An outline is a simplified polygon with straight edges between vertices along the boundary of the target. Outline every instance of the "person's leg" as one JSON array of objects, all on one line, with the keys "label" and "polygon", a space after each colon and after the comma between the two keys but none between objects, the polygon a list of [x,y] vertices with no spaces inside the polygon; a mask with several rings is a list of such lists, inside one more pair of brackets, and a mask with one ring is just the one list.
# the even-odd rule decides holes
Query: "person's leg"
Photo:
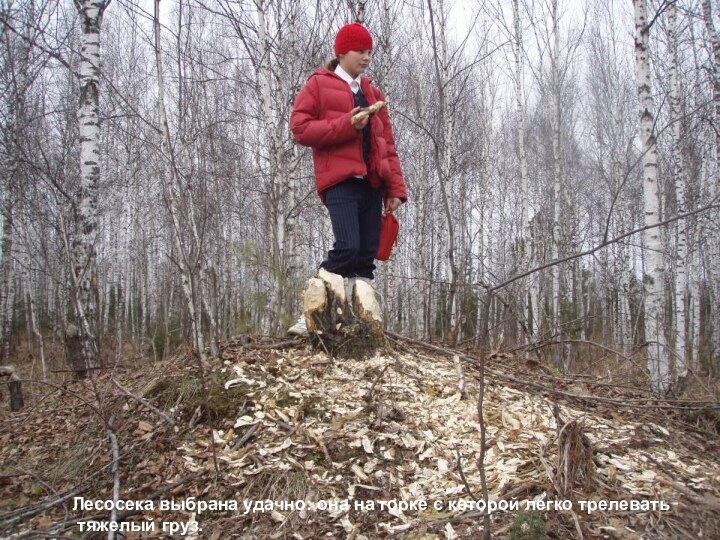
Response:
[{"label": "person's leg", "polygon": [[[362,184],[357,179],[349,179],[326,190],[325,195],[326,206],[328,209],[335,238],[334,246],[328,253],[327,259],[322,262],[320,267],[332,272],[346,277],[351,274],[356,266],[360,243],[359,218],[359,208],[363,198]],[[293,326],[289,328],[287,333],[291,335],[307,336],[308,332],[304,313]]]},{"label": "person's leg", "polygon": [[374,271],[376,267],[374,263],[374,259],[379,245],[380,235],[380,229],[382,210],[382,189],[373,189],[367,183],[365,186],[363,199],[359,206],[359,248],[356,265],[352,275],[356,277],[367,278],[371,281],[374,277]]},{"label": "person's leg", "polygon": [[361,187],[355,179],[348,179],[326,190],[325,195],[326,206],[329,212],[335,240],[333,248],[328,253],[327,258],[319,265],[328,271],[346,277],[352,274],[357,265],[358,255],[360,247],[360,229],[359,218],[362,195]]}]

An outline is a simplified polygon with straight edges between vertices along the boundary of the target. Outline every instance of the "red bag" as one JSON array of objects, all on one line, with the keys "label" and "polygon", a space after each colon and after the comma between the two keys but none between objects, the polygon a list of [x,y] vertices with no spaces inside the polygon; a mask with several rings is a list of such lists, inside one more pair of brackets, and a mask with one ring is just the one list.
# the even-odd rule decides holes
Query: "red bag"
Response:
[{"label": "red bag", "polygon": [[380,240],[378,250],[375,256],[375,259],[384,261],[390,258],[393,246],[397,243],[397,239],[399,231],[399,223],[392,213],[386,213],[381,218],[381,225]]}]

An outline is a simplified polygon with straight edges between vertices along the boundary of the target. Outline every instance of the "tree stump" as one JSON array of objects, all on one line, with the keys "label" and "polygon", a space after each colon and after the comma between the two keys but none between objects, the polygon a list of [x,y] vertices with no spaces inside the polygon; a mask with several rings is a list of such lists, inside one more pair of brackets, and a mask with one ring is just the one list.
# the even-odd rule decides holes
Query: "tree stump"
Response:
[{"label": "tree stump", "polygon": [[20,379],[15,373],[13,366],[0,366],[0,377],[7,377],[10,379],[8,383],[10,399],[10,411],[18,411],[24,407],[24,401],[22,391],[22,385]]},{"label": "tree stump", "polygon": [[373,353],[378,347],[385,346],[386,342],[381,326],[382,322],[381,308],[374,290],[369,283],[359,279],[349,279],[321,269],[316,277],[309,279],[303,300],[307,329],[314,347],[323,349],[332,355],[339,354],[351,357],[364,357]]},{"label": "tree stump", "polygon": [[65,333],[64,345],[69,363],[74,372],[74,378],[77,380],[87,377],[87,367],[85,361],[79,328],[73,324],[68,324]]}]

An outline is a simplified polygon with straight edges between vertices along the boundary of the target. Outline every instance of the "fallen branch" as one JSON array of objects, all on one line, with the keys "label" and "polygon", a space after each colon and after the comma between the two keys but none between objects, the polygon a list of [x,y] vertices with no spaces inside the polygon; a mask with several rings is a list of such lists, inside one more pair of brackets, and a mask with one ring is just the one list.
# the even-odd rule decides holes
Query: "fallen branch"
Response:
[{"label": "fallen branch", "polygon": [[[486,509],[489,501],[489,496],[484,466],[484,461],[486,453],[486,428],[483,413],[484,391],[485,367],[485,362],[481,358],[480,365],[478,400],[477,408],[478,414],[478,419],[480,427],[480,454],[478,458],[478,470],[480,475],[483,498]],[[484,524],[483,529],[483,536],[484,540],[491,540],[491,532],[490,528],[491,522],[489,513],[485,513],[483,517]]]},{"label": "fallen branch", "polygon": [[287,347],[296,347],[299,345],[304,345],[306,339],[302,338],[302,339],[294,338],[295,339],[273,343],[261,344],[257,344],[249,343],[240,345],[244,349],[279,349]]},{"label": "fallen branch", "polygon": [[260,421],[251,426],[243,436],[243,437],[233,444],[232,450],[237,450],[241,447],[253,436],[260,426]]},{"label": "fallen branch", "polygon": [[385,366],[375,379],[372,384],[364,400],[368,403],[368,407],[373,402],[374,396],[374,391],[377,384],[383,377],[385,373],[391,364],[387,363]]},{"label": "fallen branch", "polygon": [[[106,425],[107,435],[111,445],[113,461],[112,462],[113,488],[112,496],[113,506],[110,517],[110,522],[113,523],[117,521],[117,505],[120,495],[119,461],[120,460],[119,451],[118,440],[113,428],[114,416],[111,416]],[[108,535],[108,540],[115,540],[115,531],[111,529]]]},{"label": "fallen branch", "polygon": [[462,466],[462,458],[457,444],[455,444],[454,447],[456,453],[458,472],[460,476],[464,486],[468,494],[473,500],[477,502],[479,500],[470,487],[465,475],[464,470]]},{"label": "fallen branch", "polygon": [[175,426],[175,422],[165,413],[158,409],[145,399],[141,397],[137,396],[125,388],[113,378],[111,376],[110,382],[117,388],[123,392],[123,393],[139,402],[145,407],[162,418],[168,423],[172,426]]},{"label": "fallen branch", "polygon": [[94,404],[84,399],[81,395],[62,386],[51,383],[46,381],[30,379],[20,379],[21,382],[26,383],[35,383],[48,386],[60,391],[61,392],[66,393],[74,397],[79,400],[85,405],[91,408],[102,420],[104,423],[104,418],[102,413],[98,407]]},{"label": "fallen branch", "polygon": [[60,505],[80,493],[82,489],[78,487],[68,492],[64,495],[56,499],[50,500],[36,507],[28,509],[9,512],[0,516],[0,529],[14,525],[14,524],[24,520],[29,519],[50,509]]},{"label": "fallen branch", "polygon": [[[526,380],[522,380],[510,375],[485,367],[484,369],[497,379],[512,382],[518,385],[532,387],[556,395],[579,401],[611,404],[620,407],[627,407],[635,409],[649,409],[682,410],[693,411],[711,409],[720,409],[720,403],[682,400],[672,400],[656,398],[634,399],[618,399],[608,398],[586,394],[576,394]],[[467,361],[477,367],[481,361],[474,357],[459,351],[405,337],[389,331],[385,333],[392,338],[442,353],[450,357],[457,355],[462,359]]]},{"label": "fallen branch", "polygon": [[[97,521],[109,521],[111,517],[106,514],[99,514],[91,516],[77,519],[68,523],[61,524],[57,530],[48,529],[47,531],[32,531],[19,536],[15,540],[25,540],[38,537],[46,538],[50,537],[59,538],[58,535],[77,526],[78,522]],[[186,476],[175,482],[158,489],[149,495],[143,498],[143,500],[154,500],[160,497],[169,491],[173,491],[182,485],[196,478],[201,473],[197,472]],[[116,521],[122,521],[129,517],[142,513],[142,509],[125,510],[117,514]]]},{"label": "fallen branch", "polygon": [[457,355],[453,355],[453,361],[456,371],[458,378],[458,389],[461,397],[463,400],[466,396],[465,387],[465,378],[464,373],[460,359]]}]

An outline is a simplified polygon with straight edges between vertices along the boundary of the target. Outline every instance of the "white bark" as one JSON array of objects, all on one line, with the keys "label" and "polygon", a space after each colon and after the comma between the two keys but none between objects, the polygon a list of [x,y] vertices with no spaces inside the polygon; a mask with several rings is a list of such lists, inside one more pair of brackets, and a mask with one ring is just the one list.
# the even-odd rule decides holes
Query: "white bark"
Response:
[{"label": "white bark", "polygon": [[[713,346],[716,356],[713,360],[714,365],[720,365],[720,314],[720,281],[717,268],[720,264],[720,242],[715,238],[711,238],[708,243],[710,248],[709,253],[710,264],[707,266],[708,280],[710,284],[712,304],[711,309],[713,324],[712,323]],[[713,88],[713,104],[715,112],[714,125],[717,126],[720,119],[720,38],[715,27],[711,2],[710,0],[702,0],[702,6],[706,29],[712,48],[712,56],[711,69]],[[720,131],[715,127],[714,170],[716,174],[720,171]],[[710,195],[717,195],[720,191],[720,187],[716,179],[714,186],[710,190]],[[717,228],[710,233],[718,233]],[[717,220],[718,216],[716,212],[714,218]]]},{"label": "white bark", "polygon": [[34,11],[30,5],[26,14],[22,29],[24,39],[16,38],[5,29],[2,36],[2,44],[8,57],[4,58],[3,70],[10,80],[3,90],[8,93],[4,97],[7,101],[3,100],[3,115],[7,114],[7,123],[2,135],[6,156],[2,172],[4,184],[2,206],[3,221],[2,226],[2,247],[0,253],[0,357],[7,359],[10,355],[11,336],[14,322],[14,305],[16,297],[14,245],[15,227],[20,224],[16,221],[16,212],[21,215],[20,194],[23,189],[22,166],[24,129],[28,124],[26,109],[27,93],[32,81],[28,73],[29,71],[32,35],[31,27],[34,23],[33,17]]},{"label": "white bark", "polygon": [[[515,67],[514,77],[517,139],[520,177],[520,205],[521,217],[520,221],[521,267],[531,267],[536,266],[535,250],[532,245],[532,217],[529,211],[529,194],[527,152],[525,137],[526,131],[525,97],[524,78],[524,55],[519,0],[513,0],[512,4],[513,18],[513,52]],[[537,336],[539,332],[539,292],[537,284],[537,276],[530,276],[521,283],[520,288],[524,297],[522,304],[522,316],[527,322],[526,327],[531,336]]]},{"label": "white bark", "polygon": [[[287,180],[283,199],[286,203],[279,206],[286,213],[284,242],[282,246],[282,250],[284,261],[284,272],[287,279],[292,281],[297,275],[300,259],[297,242],[297,216],[296,205],[298,177],[299,145],[291,143],[290,148],[285,148],[281,155],[286,157],[281,160],[282,172],[281,179]],[[288,25],[289,42],[288,49],[292,53],[298,50],[297,35],[297,29],[299,14],[299,3],[291,0],[289,4]],[[295,62],[284,62],[283,66],[286,70],[284,74],[285,81],[289,83],[296,80],[296,74],[299,67]],[[295,299],[291,296],[286,303],[290,312],[294,312]],[[288,83],[288,93],[292,93],[293,90]],[[286,288],[291,291],[295,290],[294,285]]]},{"label": "white bark", "polygon": [[[712,48],[712,67],[711,71],[713,86],[713,103],[715,110],[715,115],[716,119],[720,118],[720,40],[714,24],[712,12],[711,0],[702,0],[702,6],[706,29]],[[715,130],[716,159],[720,159],[720,130]]]},{"label": "white bark", "polygon": [[436,16],[430,0],[428,4],[432,41],[436,89],[438,100],[437,114],[440,137],[435,141],[434,158],[448,231],[447,262],[448,260],[449,285],[447,305],[449,317],[449,329],[448,336],[451,342],[457,338],[458,313],[457,298],[457,281],[459,272],[455,258],[455,233],[450,198],[448,194],[450,179],[450,168],[452,161],[452,154],[454,130],[454,116],[450,113],[447,101],[448,97],[449,64],[447,56],[446,24],[442,0],[440,0],[437,18],[439,37],[436,33]]},{"label": "white bark", "polygon": [[35,307],[35,301],[33,293],[33,285],[30,280],[27,272],[25,278],[26,289],[28,297],[29,313],[29,320],[31,331],[37,340],[38,353],[40,358],[42,377],[43,382],[47,380],[47,371],[45,357],[44,344],[43,337],[40,331],[39,324]]},{"label": "white bark", "polygon": [[664,310],[665,286],[662,227],[652,227],[660,221],[660,201],[661,195],[658,183],[658,162],[656,138],[653,130],[655,117],[649,57],[649,32],[645,0],[633,0],[635,11],[635,58],[637,91],[639,100],[640,134],[643,155],[642,160],[645,225],[651,227],[643,232],[645,255],[644,291],[645,335],[647,346],[647,359],[652,389],[657,394],[663,394],[669,391],[671,386],[670,365],[666,343]]},{"label": "white bark", "polygon": [[688,301],[687,306],[689,318],[688,333],[691,343],[691,363],[689,367],[694,370],[698,370],[699,364],[700,340],[700,296],[701,292],[699,275],[700,271],[699,257],[697,248],[698,236],[696,234],[694,240],[695,247],[691,252],[690,258],[691,264],[691,275],[690,284],[688,290]]},{"label": "white bark", "polygon": [[10,337],[13,321],[13,306],[15,297],[14,284],[12,277],[12,241],[13,219],[13,193],[9,189],[4,202],[3,217],[3,231],[0,267],[0,294],[2,295],[0,301],[0,308],[2,311],[2,318],[0,330],[0,358],[7,360],[10,355]]},{"label": "white bark", "polygon": [[284,276],[284,267],[286,242],[285,235],[285,206],[282,202],[282,183],[278,177],[278,164],[279,148],[277,132],[278,124],[276,112],[273,106],[272,94],[274,89],[272,83],[271,53],[266,18],[267,4],[265,0],[254,0],[257,14],[258,28],[258,50],[256,63],[258,90],[262,108],[268,156],[267,161],[268,165],[267,174],[269,185],[269,200],[268,208],[271,216],[272,238],[272,265],[273,273],[269,306],[265,313],[263,326],[273,334],[277,327],[283,291],[281,285],[281,276]]},{"label": "white bark", "polygon": [[98,225],[98,192],[100,176],[99,151],[100,123],[99,115],[100,61],[100,31],[106,0],[75,0],[81,24],[80,99],[77,116],[79,125],[80,151],[80,185],[76,198],[76,231],[73,237],[71,255],[76,310],[75,311],[80,330],[85,369],[90,370],[99,367],[99,359],[95,335],[97,323],[97,257],[95,249]]},{"label": "white bark", "polygon": [[114,319],[116,331],[116,346],[115,361],[119,362],[123,347],[123,332],[125,320],[124,308],[125,304],[125,293],[126,285],[123,280],[123,275],[119,273],[116,282],[112,284],[116,289],[116,302]]},{"label": "white bark", "polygon": [[[683,160],[681,132],[682,121],[680,81],[678,70],[677,6],[673,2],[669,7],[669,25],[668,38],[670,51],[671,71],[670,119],[672,124],[673,146],[673,167],[674,185],[676,197],[676,214],[685,214],[686,175]],[[686,378],[688,371],[688,358],[686,328],[686,313],[688,282],[687,267],[687,230],[688,222],[684,219],[680,219],[675,224],[677,239],[675,255],[675,330],[676,340],[675,353],[677,361],[676,366],[676,373],[679,378]]]},{"label": "white bark", "polygon": [[631,285],[630,280],[631,274],[629,269],[630,265],[628,250],[625,246],[621,246],[620,249],[621,256],[619,266],[620,277],[619,280],[619,311],[618,322],[619,330],[617,334],[619,346],[622,353],[626,355],[629,353],[632,347],[632,321],[630,309],[630,293]]},{"label": "white bark", "polygon": [[[556,259],[560,257],[561,229],[561,221],[564,215],[562,206],[563,194],[563,175],[561,141],[562,104],[562,88],[559,61],[560,44],[559,29],[558,0],[552,0],[551,7],[553,41],[551,73],[553,98],[552,137],[553,165],[554,171],[553,194],[554,201],[553,212],[552,250],[551,259]],[[557,264],[552,267],[553,294],[552,299],[552,319],[554,323],[554,330],[561,340],[564,332],[562,318],[563,288],[565,265]],[[554,346],[553,351],[553,358],[557,366],[563,365],[567,369],[564,346]]]},{"label": "white bark", "polygon": [[176,182],[168,121],[165,104],[165,98],[164,73],[162,63],[159,9],[160,0],[155,0],[154,10],[155,55],[158,86],[158,111],[161,119],[162,143],[162,149],[164,168],[164,182],[166,202],[173,226],[173,235],[181,277],[181,286],[184,293],[189,314],[194,347],[200,356],[204,357],[204,344],[197,306],[192,269],[189,262],[189,254],[181,236],[184,229],[178,209],[178,193],[179,187]]}]

